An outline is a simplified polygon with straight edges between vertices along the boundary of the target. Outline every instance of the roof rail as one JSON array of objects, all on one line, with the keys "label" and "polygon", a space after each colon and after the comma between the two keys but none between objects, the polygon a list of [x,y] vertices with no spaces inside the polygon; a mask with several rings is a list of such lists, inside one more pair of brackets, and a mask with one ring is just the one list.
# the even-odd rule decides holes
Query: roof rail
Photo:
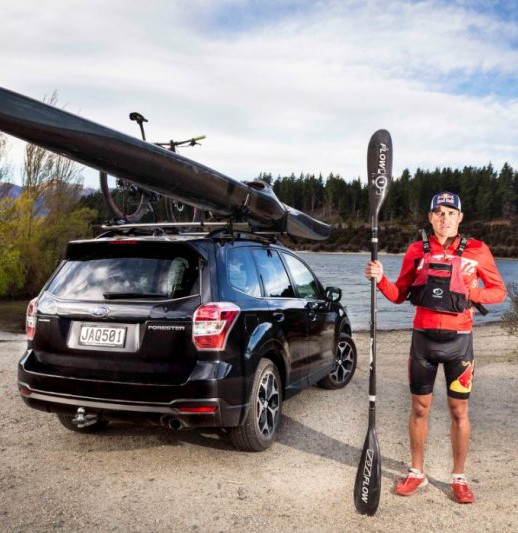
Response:
[{"label": "roof rail", "polygon": [[[278,231],[258,231],[251,227],[249,223],[228,221],[230,222],[169,222],[147,223],[124,223],[104,224],[100,227],[106,231],[97,237],[106,237],[117,233],[136,234],[140,229],[142,234],[150,234],[145,231],[152,231],[154,235],[162,235],[171,234],[181,236],[208,236],[212,238],[239,238],[239,236],[245,236],[248,238],[255,236],[261,239],[275,240],[277,236],[286,234]],[[183,227],[187,231],[181,231]]]},{"label": "roof rail", "polygon": [[225,228],[215,229],[206,235],[208,238],[232,240],[240,239],[245,239],[254,240],[269,244],[274,243],[278,244],[279,242],[277,237],[283,235],[283,232],[263,231],[250,231],[235,229],[231,230],[227,227]]},{"label": "roof rail", "polygon": [[[152,223],[124,223],[102,224],[102,229],[150,229],[172,229],[170,230],[185,228],[198,228],[201,230],[206,229],[207,231],[211,228],[222,228],[230,226],[229,222],[156,222]],[[234,228],[239,227],[243,229],[250,229],[250,225],[247,223],[233,223]]]}]

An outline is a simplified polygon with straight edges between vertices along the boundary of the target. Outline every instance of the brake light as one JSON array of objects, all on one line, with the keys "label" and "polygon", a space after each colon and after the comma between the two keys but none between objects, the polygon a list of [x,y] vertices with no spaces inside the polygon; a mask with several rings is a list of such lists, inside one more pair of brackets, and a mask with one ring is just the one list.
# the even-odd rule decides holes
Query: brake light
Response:
[{"label": "brake light", "polygon": [[35,334],[37,318],[36,319],[37,307],[37,298],[34,298],[29,302],[26,315],[26,334],[28,339],[31,340],[33,339]]},{"label": "brake light", "polygon": [[224,350],[229,333],[237,318],[240,312],[240,308],[235,304],[228,302],[220,302],[218,303],[210,303],[200,306],[195,312],[193,318],[193,340],[194,344],[198,350]]},{"label": "brake light", "polygon": [[208,413],[215,413],[217,409],[217,406],[181,406],[177,408],[180,413],[194,414],[199,413],[205,414]]},{"label": "brake light", "polygon": [[131,245],[138,244],[139,241],[135,240],[127,239],[123,240],[118,240],[108,241],[109,244],[116,245]]}]

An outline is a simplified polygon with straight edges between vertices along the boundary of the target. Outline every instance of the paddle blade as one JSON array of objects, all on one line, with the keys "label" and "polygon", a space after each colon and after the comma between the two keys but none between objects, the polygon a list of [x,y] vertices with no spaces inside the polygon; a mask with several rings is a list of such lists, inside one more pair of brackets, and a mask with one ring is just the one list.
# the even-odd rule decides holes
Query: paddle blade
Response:
[{"label": "paddle blade", "polygon": [[392,177],[392,165],[393,157],[392,140],[389,132],[384,129],[380,129],[373,134],[368,145],[367,162],[370,208],[371,214],[377,218],[382,205],[388,193]]},{"label": "paddle blade", "polygon": [[381,488],[381,455],[375,427],[373,426],[369,428],[365,441],[356,477],[354,489],[354,501],[357,511],[361,514],[372,516],[376,513],[379,504]]}]

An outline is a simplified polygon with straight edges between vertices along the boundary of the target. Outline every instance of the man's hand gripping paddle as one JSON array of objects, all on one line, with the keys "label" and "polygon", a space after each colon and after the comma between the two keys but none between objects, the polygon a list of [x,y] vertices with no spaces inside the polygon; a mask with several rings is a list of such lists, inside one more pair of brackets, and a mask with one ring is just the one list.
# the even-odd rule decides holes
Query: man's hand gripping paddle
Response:
[{"label": "man's hand gripping paddle", "polygon": [[[375,372],[376,366],[376,337],[377,315],[376,292],[376,278],[371,278],[371,285],[370,357],[369,393],[369,418],[368,429],[356,477],[354,492],[354,501],[356,508],[359,513],[371,516],[376,513],[379,503],[381,488],[381,454],[375,426],[376,378]],[[368,146],[367,160],[369,195],[371,218],[371,260],[377,260],[378,252],[378,216],[382,205],[388,193],[392,177],[392,141],[388,130],[377,130],[372,136]]]}]

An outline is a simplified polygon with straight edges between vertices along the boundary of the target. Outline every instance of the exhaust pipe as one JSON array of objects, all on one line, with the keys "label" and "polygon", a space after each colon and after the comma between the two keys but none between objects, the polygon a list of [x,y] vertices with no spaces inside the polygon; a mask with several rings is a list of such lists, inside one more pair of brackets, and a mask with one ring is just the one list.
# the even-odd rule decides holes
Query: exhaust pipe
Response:
[{"label": "exhaust pipe", "polygon": [[170,429],[174,430],[178,430],[182,429],[183,426],[180,420],[173,418],[172,418],[168,421],[168,425]]},{"label": "exhaust pipe", "polygon": [[167,416],[166,416],[161,419],[161,423],[166,426],[175,431],[179,430],[183,428],[183,426],[182,422],[178,419],[173,417]]},{"label": "exhaust pipe", "polygon": [[87,414],[84,408],[80,407],[76,410],[76,414],[72,420],[72,423],[81,429],[92,425],[98,422],[99,418],[98,414]]}]

